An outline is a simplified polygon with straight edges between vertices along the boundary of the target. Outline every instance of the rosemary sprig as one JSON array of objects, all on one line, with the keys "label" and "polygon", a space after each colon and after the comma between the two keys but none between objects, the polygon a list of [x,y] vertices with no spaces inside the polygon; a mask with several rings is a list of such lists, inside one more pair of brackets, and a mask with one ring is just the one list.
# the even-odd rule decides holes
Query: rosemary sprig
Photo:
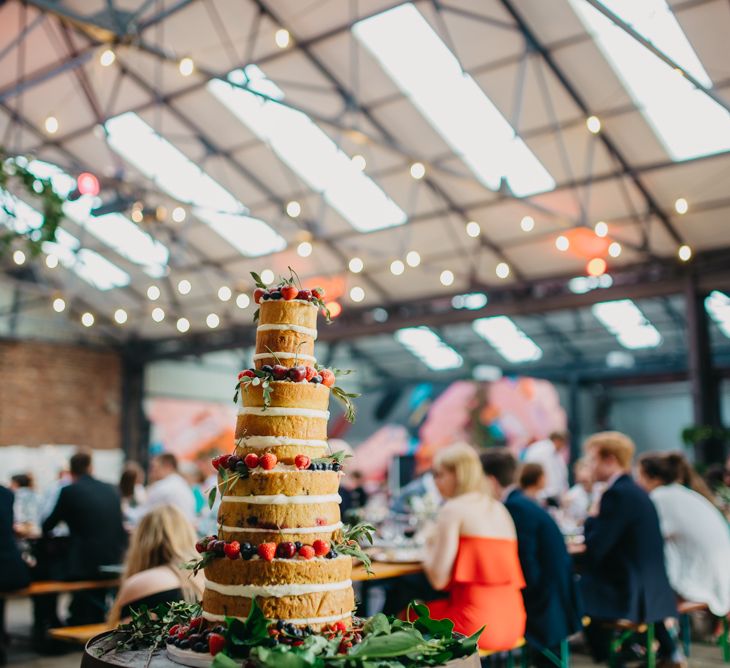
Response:
[{"label": "rosemary sprig", "polygon": [[[208,504],[209,508],[212,508],[215,502],[218,492],[222,496],[226,493],[230,492],[233,487],[238,480],[241,479],[241,474],[237,472],[231,472],[227,469],[221,467],[218,472],[221,480],[212,487],[208,492]],[[224,486],[225,490],[222,489]]]},{"label": "rosemary sprig", "polygon": [[360,393],[349,393],[337,386],[333,386],[331,389],[332,393],[343,405],[345,409],[345,417],[348,422],[353,423],[355,419],[355,408],[351,399],[359,397]]},{"label": "rosemary sprig", "polygon": [[347,526],[343,529],[341,539],[334,546],[335,551],[358,559],[362,562],[368,574],[373,574],[372,567],[372,562],[368,554],[366,554],[360,545],[366,541],[372,545],[375,529],[373,525],[365,522],[361,522],[353,526]]},{"label": "rosemary sprig", "polygon": [[343,450],[339,450],[326,456],[312,459],[310,463],[324,463],[328,464],[332,463],[336,463],[343,466],[345,459],[352,457],[352,455],[347,453]]}]

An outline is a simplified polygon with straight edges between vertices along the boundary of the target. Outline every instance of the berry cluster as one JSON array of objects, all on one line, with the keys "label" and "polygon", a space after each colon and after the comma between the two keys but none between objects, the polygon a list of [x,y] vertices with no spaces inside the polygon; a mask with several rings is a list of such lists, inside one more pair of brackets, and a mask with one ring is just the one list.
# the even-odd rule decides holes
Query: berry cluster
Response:
[{"label": "berry cluster", "polygon": [[187,625],[181,624],[176,624],[169,629],[166,642],[182,649],[190,649],[195,652],[204,653],[208,652],[214,656],[223,649],[226,643],[224,635],[226,627],[222,625],[206,629],[202,627],[203,617],[194,617]]},{"label": "berry cluster", "polygon": [[278,620],[275,625],[270,626],[268,633],[270,637],[274,639],[278,643],[289,644],[293,646],[298,646],[303,644],[305,638],[313,634],[313,630],[310,626],[302,627],[297,627],[283,620]]},{"label": "berry cluster", "polygon": [[215,457],[212,461],[212,465],[216,470],[225,469],[238,474],[243,478],[247,478],[251,470],[260,466],[263,470],[272,470],[276,465],[278,460],[275,454],[268,452],[260,456],[254,453],[250,453],[243,457],[233,454],[226,454]]},{"label": "berry cluster", "polygon": [[323,288],[305,289],[299,289],[295,286],[291,284],[285,284],[269,289],[258,287],[254,291],[253,296],[256,304],[260,304],[262,301],[275,300],[283,300],[290,301],[295,299],[309,302],[322,300],[324,296],[325,292]]},{"label": "berry cluster", "polygon": [[275,381],[309,382],[317,384],[321,383],[327,387],[333,387],[335,383],[335,373],[329,369],[316,369],[315,367],[299,365],[291,367],[287,367],[280,364],[274,365],[263,365],[259,370],[252,368],[241,371],[238,375],[238,380],[241,381],[246,378],[253,378],[258,377],[269,378]]},{"label": "berry cluster", "polygon": [[256,555],[266,561],[271,561],[275,558],[291,559],[297,556],[307,560],[317,557],[332,559],[337,557],[337,552],[333,549],[328,541],[317,539],[311,545],[302,543],[298,541],[294,542],[286,541],[278,544],[274,543],[262,543],[257,546],[247,542],[241,543],[234,541],[227,542],[219,539],[215,536],[208,536],[197,542],[195,547],[198,553],[209,553],[214,557],[226,557],[232,560],[242,559],[249,560]]},{"label": "berry cluster", "polygon": [[311,459],[305,455],[300,455],[295,456],[295,466],[300,470],[323,471],[333,471],[337,472],[342,470],[343,466],[341,462],[334,459],[332,461],[328,461],[326,457],[312,462]]}]

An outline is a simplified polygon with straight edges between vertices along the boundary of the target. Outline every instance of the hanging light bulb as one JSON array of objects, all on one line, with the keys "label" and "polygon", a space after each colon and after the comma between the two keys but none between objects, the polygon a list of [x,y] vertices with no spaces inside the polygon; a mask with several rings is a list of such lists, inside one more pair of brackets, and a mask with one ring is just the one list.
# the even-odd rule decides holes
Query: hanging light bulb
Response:
[{"label": "hanging light bulb", "polygon": [[180,60],[179,65],[179,71],[181,75],[185,76],[189,76],[193,73],[195,68],[194,61],[189,57],[185,57]]},{"label": "hanging light bulb", "polygon": [[110,48],[108,48],[101,52],[99,59],[100,64],[104,67],[108,67],[114,63],[116,58],[115,52]]}]

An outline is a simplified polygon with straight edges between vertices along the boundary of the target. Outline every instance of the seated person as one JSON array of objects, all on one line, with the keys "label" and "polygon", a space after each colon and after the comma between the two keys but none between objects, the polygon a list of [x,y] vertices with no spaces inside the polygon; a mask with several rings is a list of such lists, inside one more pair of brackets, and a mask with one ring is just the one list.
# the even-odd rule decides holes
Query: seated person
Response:
[{"label": "seated person", "polygon": [[730,610],[730,533],[722,513],[701,494],[681,484],[680,480],[692,478],[684,472],[691,466],[681,453],[647,453],[639,459],[637,474],[638,484],[648,492],[658,511],[661,529],[665,540],[665,559],[669,581],[675,592],[685,600],[706,603],[713,614],[723,618]]},{"label": "seated person", "polygon": [[110,623],[115,624],[130,617],[130,611],[144,604],[151,608],[161,603],[183,600],[193,602],[202,596],[202,573],[193,576],[191,571],[183,570],[181,564],[199,556],[195,549],[196,535],[192,525],[182,512],[174,506],[162,505],[150,510],[142,519],[133,534],[125,562],[125,568],[121,586],[109,617]]},{"label": "seated person", "polygon": [[457,444],[438,451],[434,461],[434,479],[440,493],[446,501],[439,511],[435,528],[427,545],[423,568],[433,588],[448,592],[448,598],[427,603],[433,618],[451,618],[457,632],[469,635],[486,626],[479,640],[480,649],[503,650],[511,648],[523,637],[525,628],[525,608],[520,590],[525,586],[519,562],[515,526],[503,504],[490,495],[476,450],[467,444]]},{"label": "seated person", "polygon": [[548,512],[527,496],[515,485],[518,462],[507,448],[490,448],[481,455],[482,465],[495,497],[503,502],[513,519],[517,534],[519,556],[527,587],[522,592],[527,615],[526,638],[531,645],[541,650],[547,648],[558,655],[560,642],[582,628],[581,617],[579,613],[571,560],[567,552],[563,536],[559,528]]},{"label": "seated person", "polygon": [[524,463],[520,469],[519,476],[519,487],[524,495],[534,500],[537,500],[542,497],[542,492],[545,488],[545,473],[542,465],[538,463]]},{"label": "seated person", "polygon": [[664,547],[657,512],[649,496],[633,480],[630,475],[635,446],[630,438],[620,432],[601,432],[589,437],[585,444],[586,456],[594,479],[606,483],[597,516],[589,517],[585,524],[585,572],[579,583],[585,612],[593,620],[585,630],[595,659],[602,662],[609,656],[610,633],[601,625],[601,621],[627,620],[633,622],[655,623],[656,637],[660,644],[660,655],[672,662],[680,662],[682,658],[663,623],[664,619],[677,617],[676,599],[668,581],[664,561]]},{"label": "seated person", "polygon": [[575,483],[564,495],[561,502],[561,507],[568,518],[579,524],[583,524],[597,496],[598,490],[591,477],[590,471],[585,460],[581,458],[574,463],[573,470]]}]

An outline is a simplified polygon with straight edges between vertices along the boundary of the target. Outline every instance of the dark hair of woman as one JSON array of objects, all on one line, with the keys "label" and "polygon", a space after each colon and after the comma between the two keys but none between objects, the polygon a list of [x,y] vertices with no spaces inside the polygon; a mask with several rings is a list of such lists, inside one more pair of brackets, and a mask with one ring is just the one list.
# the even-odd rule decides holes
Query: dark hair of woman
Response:
[{"label": "dark hair of woman", "polygon": [[684,455],[679,452],[671,452],[667,453],[646,453],[639,458],[639,465],[644,474],[651,479],[659,480],[664,485],[678,483],[698,493],[715,505],[715,499],[708,486],[695,470]]},{"label": "dark hair of woman", "polygon": [[135,486],[142,481],[143,471],[139,464],[135,462],[129,462],[125,465],[120,478],[119,487],[122,498],[132,498],[134,495]]}]

